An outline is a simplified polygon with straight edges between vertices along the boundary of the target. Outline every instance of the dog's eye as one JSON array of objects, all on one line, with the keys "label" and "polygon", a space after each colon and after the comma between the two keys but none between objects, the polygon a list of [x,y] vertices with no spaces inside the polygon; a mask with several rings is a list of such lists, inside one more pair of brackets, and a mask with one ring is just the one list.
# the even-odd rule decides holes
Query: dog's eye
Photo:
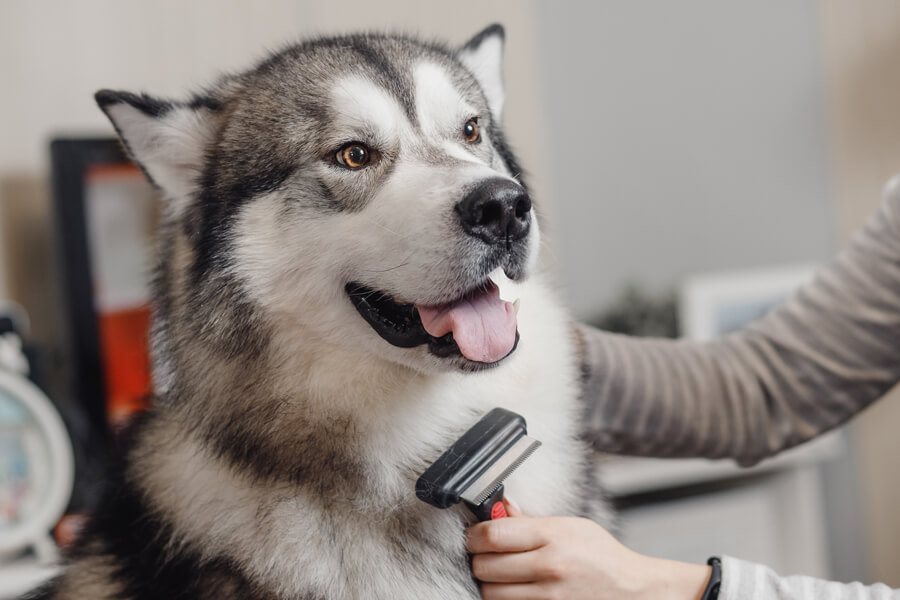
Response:
[{"label": "dog's eye", "polygon": [[477,122],[477,118],[472,118],[466,122],[463,128],[463,135],[466,142],[471,143],[477,143],[481,140],[480,131]]},{"label": "dog's eye", "polygon": [[371,152],[365,145],[358,142],[352,142],[342,147],[335,155],[336,161],[341,165],[351,169],[359,169],[365,166],[370,162],[371,156]]}]

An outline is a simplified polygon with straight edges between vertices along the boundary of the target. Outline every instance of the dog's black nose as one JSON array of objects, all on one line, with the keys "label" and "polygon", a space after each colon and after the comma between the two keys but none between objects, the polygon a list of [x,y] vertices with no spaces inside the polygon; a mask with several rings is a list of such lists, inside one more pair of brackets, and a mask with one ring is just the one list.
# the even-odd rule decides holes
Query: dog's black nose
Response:
[{"label": "dog's black nose", "polygon": [[469,234],[493,245],[504,244],[508,246],[513,242],[526,236],[530,228],[532,202],[529,196],[521,186],[509,180],[503,179],[491,179],[480,184],[455,206],[463,228]]}]

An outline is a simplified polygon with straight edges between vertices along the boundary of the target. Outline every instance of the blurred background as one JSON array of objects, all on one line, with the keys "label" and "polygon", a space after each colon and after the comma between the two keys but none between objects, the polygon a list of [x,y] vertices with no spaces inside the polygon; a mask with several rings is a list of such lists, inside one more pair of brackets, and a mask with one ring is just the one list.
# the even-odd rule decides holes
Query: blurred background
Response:
[{"label": "blurred background", "polygon": [[[128,308],[125,330],[141,323],[141,283],[105,296],[97,281],[76,283],[86,265],[98,274],[123,241],[97,234],[96,214],[63,215],[58,203],[73,193],[83,205],[128,195],[142,216],[154,212],[134,171],[107,168],[122,163],[105,141],[113,132],[91,96],[102,87],[180,97],[213,80],[218,73],[246,68],[267,51],[303,36],[368,28],[415,33],[460,44],[493,21],[507,27],[505,127],[543,212],[546,268],[553,272],[562,296],[578,318],[614,330],[643,335],[685,335],[703,339],[739,327],[782,299],[843,247],[879,204],[882,186],[900,167],[900,6],[891,0],[760,0],[724,3],[716,0],[484,1],[423,2],[398,0],[342,5],[316,0],[79,1],[9,0],[0,3],[0,301],[0,317],[23,306],[30,324],[17,326],[32,363],[30,376],[62,413],[76,446],[76,489],[68,511],[89,509],[93,492],[77,483],[91,476],[92,409],[115,419],[108,397],[86,398],[82,370],[107,368],[111,357],[86,356],[79,327],[97,328],[91,318],[80,323],[73,306],[93,297],[93,310]],[[895,465],[900,452],[900,401],[893,393],[839,434],[747,472],[724,463],[605,459],[609,490],[620,505],[623,538],[641,551],[698,561],[722,552],[769,564],[784,573],[798,572],[844,580],[882,581],[900,588],[900,478]],[[94,160],[101,168],[84,170],[75,190],[66,168]],[[141,222],[121,214],[111,224],[140,234]],[[100,146],[58,143],[51,161],[51,140],[94,139]],[[15,477],[8,449],[0,487]],[[73,242],[88,247],[87,264],[72,253]],[[139,400],[142,384],[139,378],[123,384]],[[0,561],[15,562],[21,555],[4,555],[0,520]],[[92,226],[99,241],[81,239]],[[0,453],[5,417],[0,404]]]}]

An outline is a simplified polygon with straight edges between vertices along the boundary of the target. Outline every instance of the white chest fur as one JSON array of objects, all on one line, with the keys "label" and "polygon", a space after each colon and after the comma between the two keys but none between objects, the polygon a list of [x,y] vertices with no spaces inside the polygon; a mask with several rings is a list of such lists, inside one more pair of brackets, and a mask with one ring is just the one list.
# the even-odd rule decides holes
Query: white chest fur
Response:
[{"label": "white chest fur", "polygon": [[421,379],[381,405],[368,402],[358,409],[360,448],[366,467],[356,492],[348,497],[322,496],[316,490],[285,483],[265,483],[246,476],[188,435],[178,435],[162,449],[157,446],[148,453],[137,477],[153,504],[171,520],[179,540],[201,549],[209,559],[226,556],[244,568],[250,577],[289,596],[308,594],[330,598],[461,598],[478,596],[469,575],[464,546],[464,526],[469,518],[462,506],[442,512],[414,498],[414,482],[421,470],[485,412],[499,405],[526,417],[530,435],[544,443],[507,481],[507,494],[531,515],[572,514],[578,505],[585,455],[577,436],[576,376],[566,316],[535,285],[524,300],[519,315],[520,344],[514,355],[496,369],[474,374],[452,373]]}]

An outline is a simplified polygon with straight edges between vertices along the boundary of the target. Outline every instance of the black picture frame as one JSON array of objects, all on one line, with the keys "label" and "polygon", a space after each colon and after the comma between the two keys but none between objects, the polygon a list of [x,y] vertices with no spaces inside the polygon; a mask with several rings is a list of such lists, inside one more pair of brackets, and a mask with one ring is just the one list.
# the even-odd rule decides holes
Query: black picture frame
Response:
[{"label": "black picture frame", "polygon": [[111,441],[111,434],[107,414],[103,362],[100,345],[85,207],[86,174],[91,167],[102,165],[133,165],[115,138],[59,138],[51,141],[50,147],[53,212],[62,290],[64,383],[68,394],[87,420],[94,443],[107,450]]}]

